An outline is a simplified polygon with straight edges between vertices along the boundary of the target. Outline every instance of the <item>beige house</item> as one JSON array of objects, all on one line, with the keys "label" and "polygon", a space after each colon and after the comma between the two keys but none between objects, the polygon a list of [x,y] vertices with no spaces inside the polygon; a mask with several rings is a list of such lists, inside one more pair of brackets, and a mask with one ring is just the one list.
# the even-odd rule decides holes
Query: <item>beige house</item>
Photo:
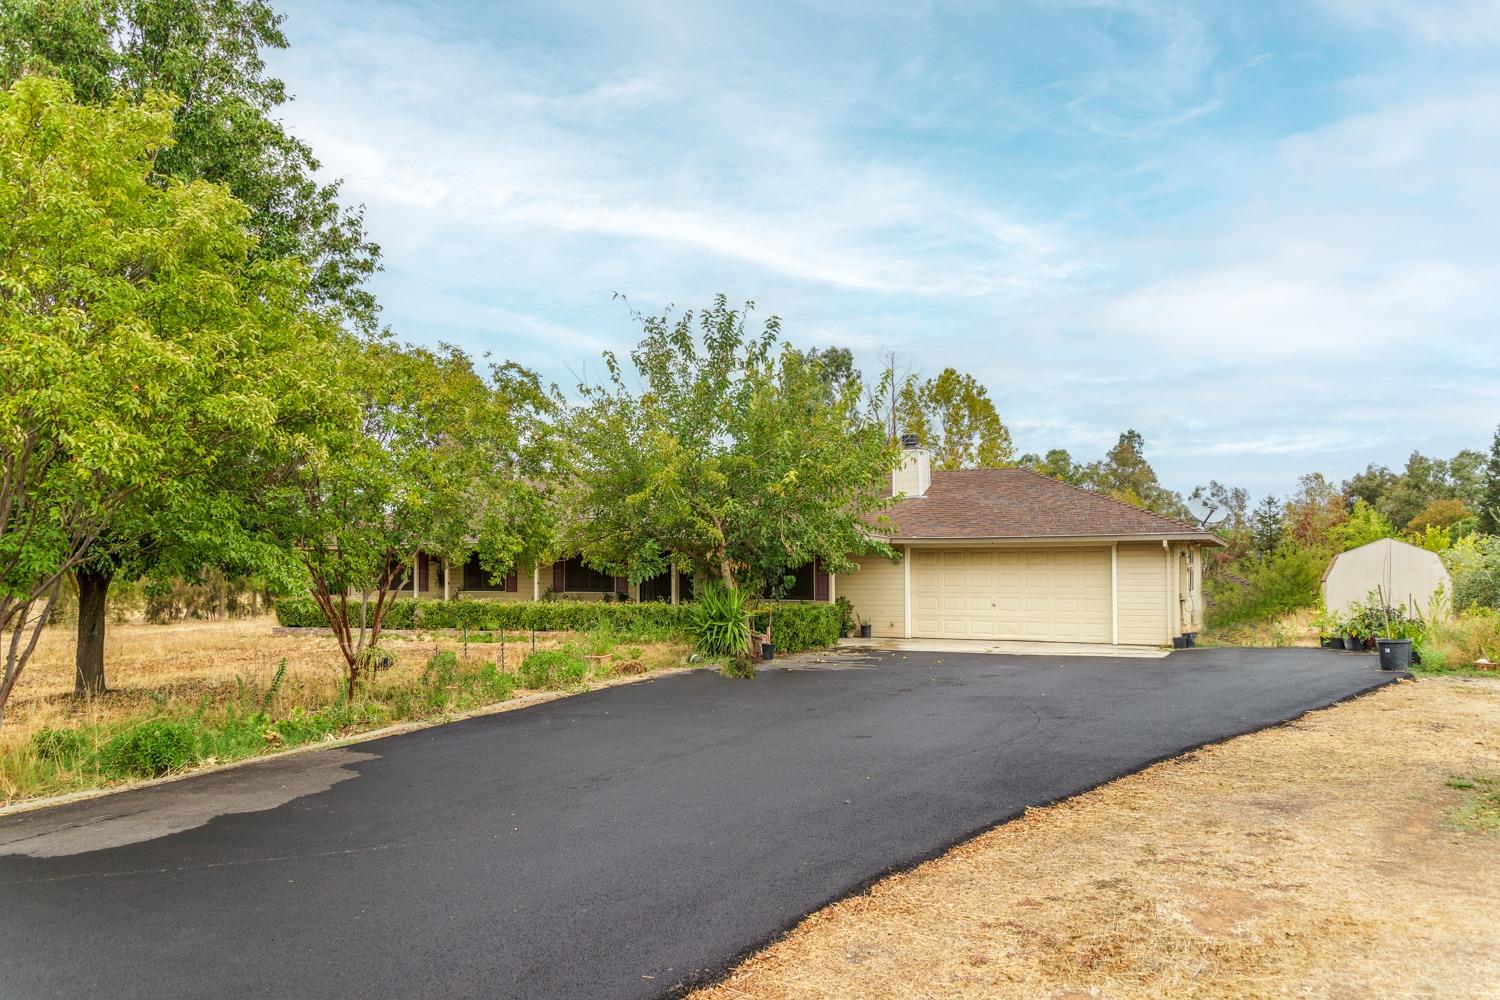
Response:
[{"label": "beige house", "polygon": [[[903,497],[888,513],[898,560],[870,557],[858,560],[859,571],[835,576],[814,565],[802,567],[786,599],[829,602],[846,595],[877,637],[1056,641],[1148,645],[1169,644],[1175,636],[1198,630],[1202,616],[1202,546],[1223,544],[1212,533],[1019,468],[932,472],[929,452],[913,445],[892,478],[892,494]],[[624,595],[633,601],[681,601],[692,597],[692,579],[672,571],[638,585],[594,571],[577,557],[515,573],[492,583],[474,557],[463,567],[448,567],[422,553],[417,556],[415,574],[402,585],[413,597],[527,601],[550,597],[594,601]]]},{"label": "beige house", "polygon": [[893,476],[893,492],[904,497],[888,514],[896,532],[890,540],[902,557],[894,562],[876,557],[861,559],[859,573],[838,575],[832,589],[850,599],[878,637],[1054,641],[1147,645],[1169,644],[1175,636],[1198,630],[1202,617],[1202,547],[1222,543],[1212,533],[1025,470],[1013,468],[932,472],[928,451],[909,446],[903,466]]},{"label": "beige house", "polygon": [[1386,538],[1343,552],[1332,560],[1322,579],[1322,591],[1325,605],[1331,613],[1342,614],[1354,605],[1364,602],[1372,592],[1379,590],[1392,607],[1403,606],[1418,614],[1426,614],[1434,596],[1440,588],[1451,598],[1453,590],[1451,577],[1436,553],[1396,539]]}]

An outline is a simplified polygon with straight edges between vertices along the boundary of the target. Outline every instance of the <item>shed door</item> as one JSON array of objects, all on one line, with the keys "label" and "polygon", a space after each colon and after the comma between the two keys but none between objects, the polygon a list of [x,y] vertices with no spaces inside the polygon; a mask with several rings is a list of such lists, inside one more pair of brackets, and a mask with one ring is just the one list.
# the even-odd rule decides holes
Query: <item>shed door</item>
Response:
[{"label": "shed door", "polygon": [[1025,548],[935,549],[912,547],[913,636],[934,638],[1109,642],[1111,638],[1110,552],[1108,548]]}]

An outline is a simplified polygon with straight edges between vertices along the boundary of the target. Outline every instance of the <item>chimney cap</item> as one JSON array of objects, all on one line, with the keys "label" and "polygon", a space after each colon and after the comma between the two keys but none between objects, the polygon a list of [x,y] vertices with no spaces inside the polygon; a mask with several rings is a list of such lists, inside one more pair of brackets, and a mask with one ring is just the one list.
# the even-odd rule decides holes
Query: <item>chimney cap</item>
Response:
[{"label": "chimney cap", "polygon": [[903,433],[900,439],[902,447],[909,449],[919,447],[919,437],[914,433]]}]

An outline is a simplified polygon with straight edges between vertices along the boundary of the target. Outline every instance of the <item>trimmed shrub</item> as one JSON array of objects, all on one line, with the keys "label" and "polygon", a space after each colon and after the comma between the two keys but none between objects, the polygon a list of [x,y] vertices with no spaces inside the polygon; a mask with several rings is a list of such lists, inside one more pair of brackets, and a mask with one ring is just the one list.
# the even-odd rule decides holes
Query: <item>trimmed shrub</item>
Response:
[{"label": "trimmed shrub", "polygon": [[840,636],[842,614],[838,604],[808,603],[786,603],[772,606],[760,606],[753,610],[753,618],[757,629],[762,630],[769,626],[772,640],[779,653],[790,654],[815,649],[822,649],[836,645]]},{"label": "trimmed shrub", "polygon": [[[672,605],[658,602],[636,603],[569,601],[494,601],[478,599],[418,600],[396,599],[385,617],[385,628],[402,629],[497,631],[519,632],[533,630],[544,632],[607,630],[629,636],[664,638],[682,636],[686,631],[690,605]],[[285,627],[327,627],[327,622],[314,601],[307,596],[278,599],[275,608],[278,623]]]},{"label": "trimmed shrub", "polygon": [[114,737],[101,750],[101,761],[107,769],[126,775],[154,777],[184,766],[196,760],[197,742],[196,727],[191,723],[156,720],[136,726]]},{"label": "trimmed shrub", "polygon": [[[702,600],[675,605],[658,602],[632,603],[573,601],[497,601],[461,598],[447,601],[401,599],[394,602],[386,618],[386,628],[465,629],[475,632],[609,632],[622,639],[666,639],[686,637],[691,633],[693,617]],[[840,604],[787,603],[774,605],[774,640],[779,651],[790,653],[836,645],[847,614]],[[290,597],[277,600],[275,609],[278,622],[285,627],[328,627],[315,602],[310,597]],[[770,619],[770,605],[761,604],[755,609],[757,626],[763,628]]]}]

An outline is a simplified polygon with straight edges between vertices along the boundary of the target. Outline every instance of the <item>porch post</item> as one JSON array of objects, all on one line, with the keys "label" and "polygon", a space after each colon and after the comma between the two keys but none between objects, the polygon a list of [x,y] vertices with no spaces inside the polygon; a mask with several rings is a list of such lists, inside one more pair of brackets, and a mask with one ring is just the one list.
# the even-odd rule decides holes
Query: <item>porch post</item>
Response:
[{"label": "porch post", "polygon": [[450,589],[451,567],[444,558],[442,562],[443,576],[443,598],[446,602],[450,597]]},{"label": "porch post", "polygon": [[413,557],[412,568],[412,597],[414,600],[420,598],[420,552],[416,552]]},{"label": "porch post", "polygon": [[533,601],[539,600],[540,595],[539,574],[539,565],[534,565],[533,570]]},{"label": "porch post", "polygon": [[670,580],[670,603],[673,605],[678,605],[680,592],[678,571],[675,565],[669,566]]}]

